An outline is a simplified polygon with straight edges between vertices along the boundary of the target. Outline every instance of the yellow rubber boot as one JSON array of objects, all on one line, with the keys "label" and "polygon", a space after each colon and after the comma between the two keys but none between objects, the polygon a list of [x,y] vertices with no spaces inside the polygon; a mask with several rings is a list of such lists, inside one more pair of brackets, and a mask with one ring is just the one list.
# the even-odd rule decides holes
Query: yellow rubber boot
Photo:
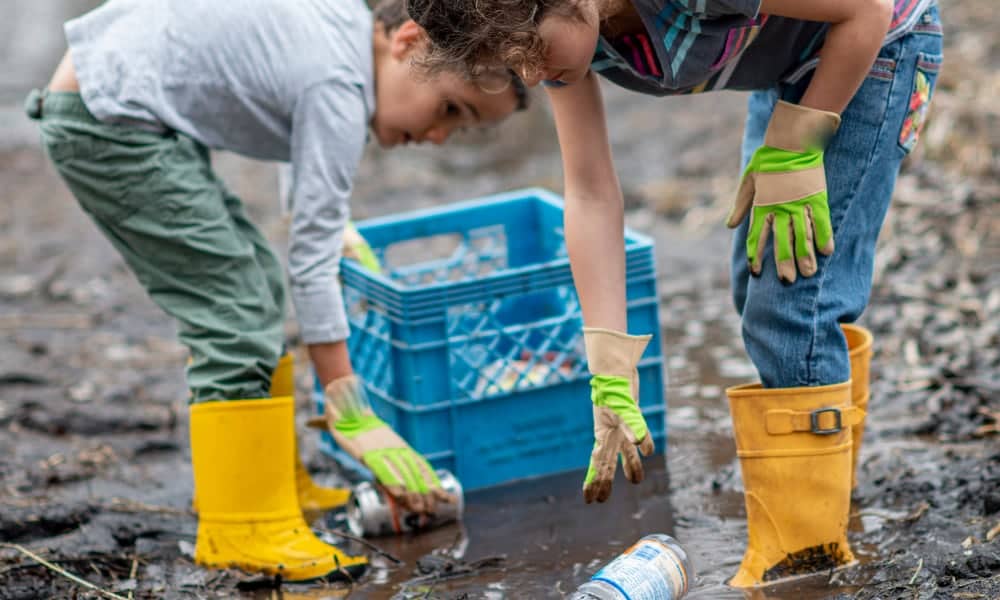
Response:
[{"label": "yellow rubber boot", "polygon": [[[869,374],[872,354],[873,337],[870,331],[857,325],[843,324],[841,326],[846,339],[849,353],[851,376],[851,399],[854,406],[866,412],[870,396]],[[853,446],[852,451],[852,489],[857,486],[857,470],[858,458],[863,439],[865,421],[863,417],[860,422],[852,427]]]},{"label": "yellow rubber boot", "polygon": [[[297,494],[301,509],[305,512],[325,512],[343,506],[347,501],[351,493],[349,489],[321,487],[315,484],[301,460],[296,447],[295,456],[295,474]],[[280,359],[272,377],[270,390],[272,397],[293,397],[295,389],[294,374],[294,356],[290,353],[286,353]]]},{"label": "yellow rubber boot", "polygon": [[295,447],[293,402],[290,397],[201,403],[190,406],[190,434],[193,471],[198,495],[199,520],[194,562],[206,567],[219,568],[237,567],[247,571],[281,576],[288,581],[303,581],[324,577],[354,579],[364,571],[368,560],[363,556],[350,556],[318,539],[304,521],[296,495],[296,483],[293,471]]},{"label": "yellow rubber boot", "polygon": [[727,389],[744,485],[748,530],[748,545],[738,572],[728,585],[742,588],[758,586],[788,577],[807,574],[849,564],[854,561],[846,536],[850,499],[851,429],[861,418],[860,411],[851,406],[850,382],[820,387],[765,389],[756,383]]}]

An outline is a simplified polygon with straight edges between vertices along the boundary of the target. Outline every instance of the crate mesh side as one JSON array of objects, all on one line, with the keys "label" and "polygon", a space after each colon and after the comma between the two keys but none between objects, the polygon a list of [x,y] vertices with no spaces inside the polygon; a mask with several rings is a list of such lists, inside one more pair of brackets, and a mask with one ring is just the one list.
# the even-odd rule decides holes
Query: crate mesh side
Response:
[{"label": "crate mesh side", "polygon": [[353,368],[367,384],[391,394],[395,391],[391,361],[391,322],[382,312],[370,306],[357,289],[345,287],[343,291],[346,309],[351,326],[351,334],[347,341]]},{"label": "crate mesh side", "polygon": [[586,364],[582,337],[582,321],[578,299],[571,286],[561,286],[550,290],[502,298],[493,301],[450,307],[447,321],[451,383],[455,398],[477,399],[544,387],[578,379],[586,374]]}]

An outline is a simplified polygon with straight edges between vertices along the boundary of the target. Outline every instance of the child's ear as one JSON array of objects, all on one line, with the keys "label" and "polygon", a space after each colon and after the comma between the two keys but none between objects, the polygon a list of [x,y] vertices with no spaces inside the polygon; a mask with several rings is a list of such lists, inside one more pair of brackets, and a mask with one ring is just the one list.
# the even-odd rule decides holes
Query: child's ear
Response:
[{"label": "child's ear", "polygon": [[404,59],[414,50],[427,41],[426,33],[421,27],[412,20],[407,20],[390,33],[390,50],[391,54],[395,59],[400,60]]}]

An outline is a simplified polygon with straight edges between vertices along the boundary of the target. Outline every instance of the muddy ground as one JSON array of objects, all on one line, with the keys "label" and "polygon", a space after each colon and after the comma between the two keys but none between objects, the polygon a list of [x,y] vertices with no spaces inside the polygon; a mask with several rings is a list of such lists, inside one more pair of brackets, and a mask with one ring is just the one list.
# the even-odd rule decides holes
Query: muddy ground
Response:
[{"label": "muddy ground", "polygon": [[[11,76],[0,85],[0,312],[0,543],[0,598],[99,598],[24,552],[28,552],[109,592],[133,598],[561,598],[634,539],[653,531],[673,534],[691,551],[698,575],[692,598],[742,598],[723,584],[739,562],[746,535],[740,482],[723,388],[755,377],[740,347],[739,324],[729,304],[726,262],[729,235],[722,225],[734,180],[744,96],[727,94],[659,101],[607,89],[614,148],[626,194],[629,225],[656,238],[664,348],[669,374],[669,441],[665,456],[650,463],[648,480],[638,487],[619,484],[609,505],[585,506],[579,495],[581,472],[470,494],[465,522],[414,537],[374,540],[402,565],[375,553],[372,572],[354,585],[281,586],[236,572],[203,572],[189,560],[197,522],[188,509],[191,492],[182,347],[174,341],[173,330],[73,201],[39,152],[33,129],[16,107],[24,88],[43,81],[61,50],[54,24],[94,3],[83,1],[40,12],[17,0],[7,39],[52,39],[32,55],[0,43],[0,61]],[[997,19],[988,2],[943,1],[949,39],[947,60],[921,147],[907,160],[882,239],[873,298],[862,322],[875,332],[872,397],[850,537],[861,565],[751,595],[755,598],[1000,599],[1000,218],[1000,130]],[[552,129],[541,100],[529,114],[518,116],[499,132],[469,137],[443,151],[421,149],[367,153],[353,210],[361,218],[531,185],[560,189],[560,173]],[[278,206],[275,168],[220,153],[216,164],[279,249],[283,249],[286,228]],[[453,580],[419,579],[418,560],[432,552],[482,568]],[[315,438],[305,435],[302,449],[319,481],[337,482],[335,466],[316,451]],[[310,415],[309,373],[299,369],[299,421]],[[314,524],[328,531],[343,526],[335,514]]]}]

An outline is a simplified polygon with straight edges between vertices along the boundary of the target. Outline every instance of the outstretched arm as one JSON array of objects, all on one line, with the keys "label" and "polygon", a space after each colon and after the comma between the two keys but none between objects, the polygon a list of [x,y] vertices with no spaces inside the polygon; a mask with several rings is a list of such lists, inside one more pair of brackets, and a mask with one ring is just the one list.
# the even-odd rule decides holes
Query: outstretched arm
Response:
[{"label": "outstretched arm", "polygon": [[613,164],[607,132],[602,98],[596,75],[591,72],[582,80],[571,85],[548,88],[562,154],[565,185],[565,234],[574,280],[582,307],[584,321],[588,326],[626,331],[623,197]]},{"label": "outstretched arm", "polygon": [[653,441],[639,408],[637,366],[651,336],[632,336],[627,334],[623,200],[611,155],[599,85],[593,72],[581,81],[550,90],[564,166],[565,188],[565,233],[572,271],[586,326],[583,330],[591,387],[594,421],[594,444],[583,490],[584,500],[602,502],[609,498],[619,457],[626,476],[633,483],[640,483],[644,476],[639,454],[647,455],[653,451]]}]

